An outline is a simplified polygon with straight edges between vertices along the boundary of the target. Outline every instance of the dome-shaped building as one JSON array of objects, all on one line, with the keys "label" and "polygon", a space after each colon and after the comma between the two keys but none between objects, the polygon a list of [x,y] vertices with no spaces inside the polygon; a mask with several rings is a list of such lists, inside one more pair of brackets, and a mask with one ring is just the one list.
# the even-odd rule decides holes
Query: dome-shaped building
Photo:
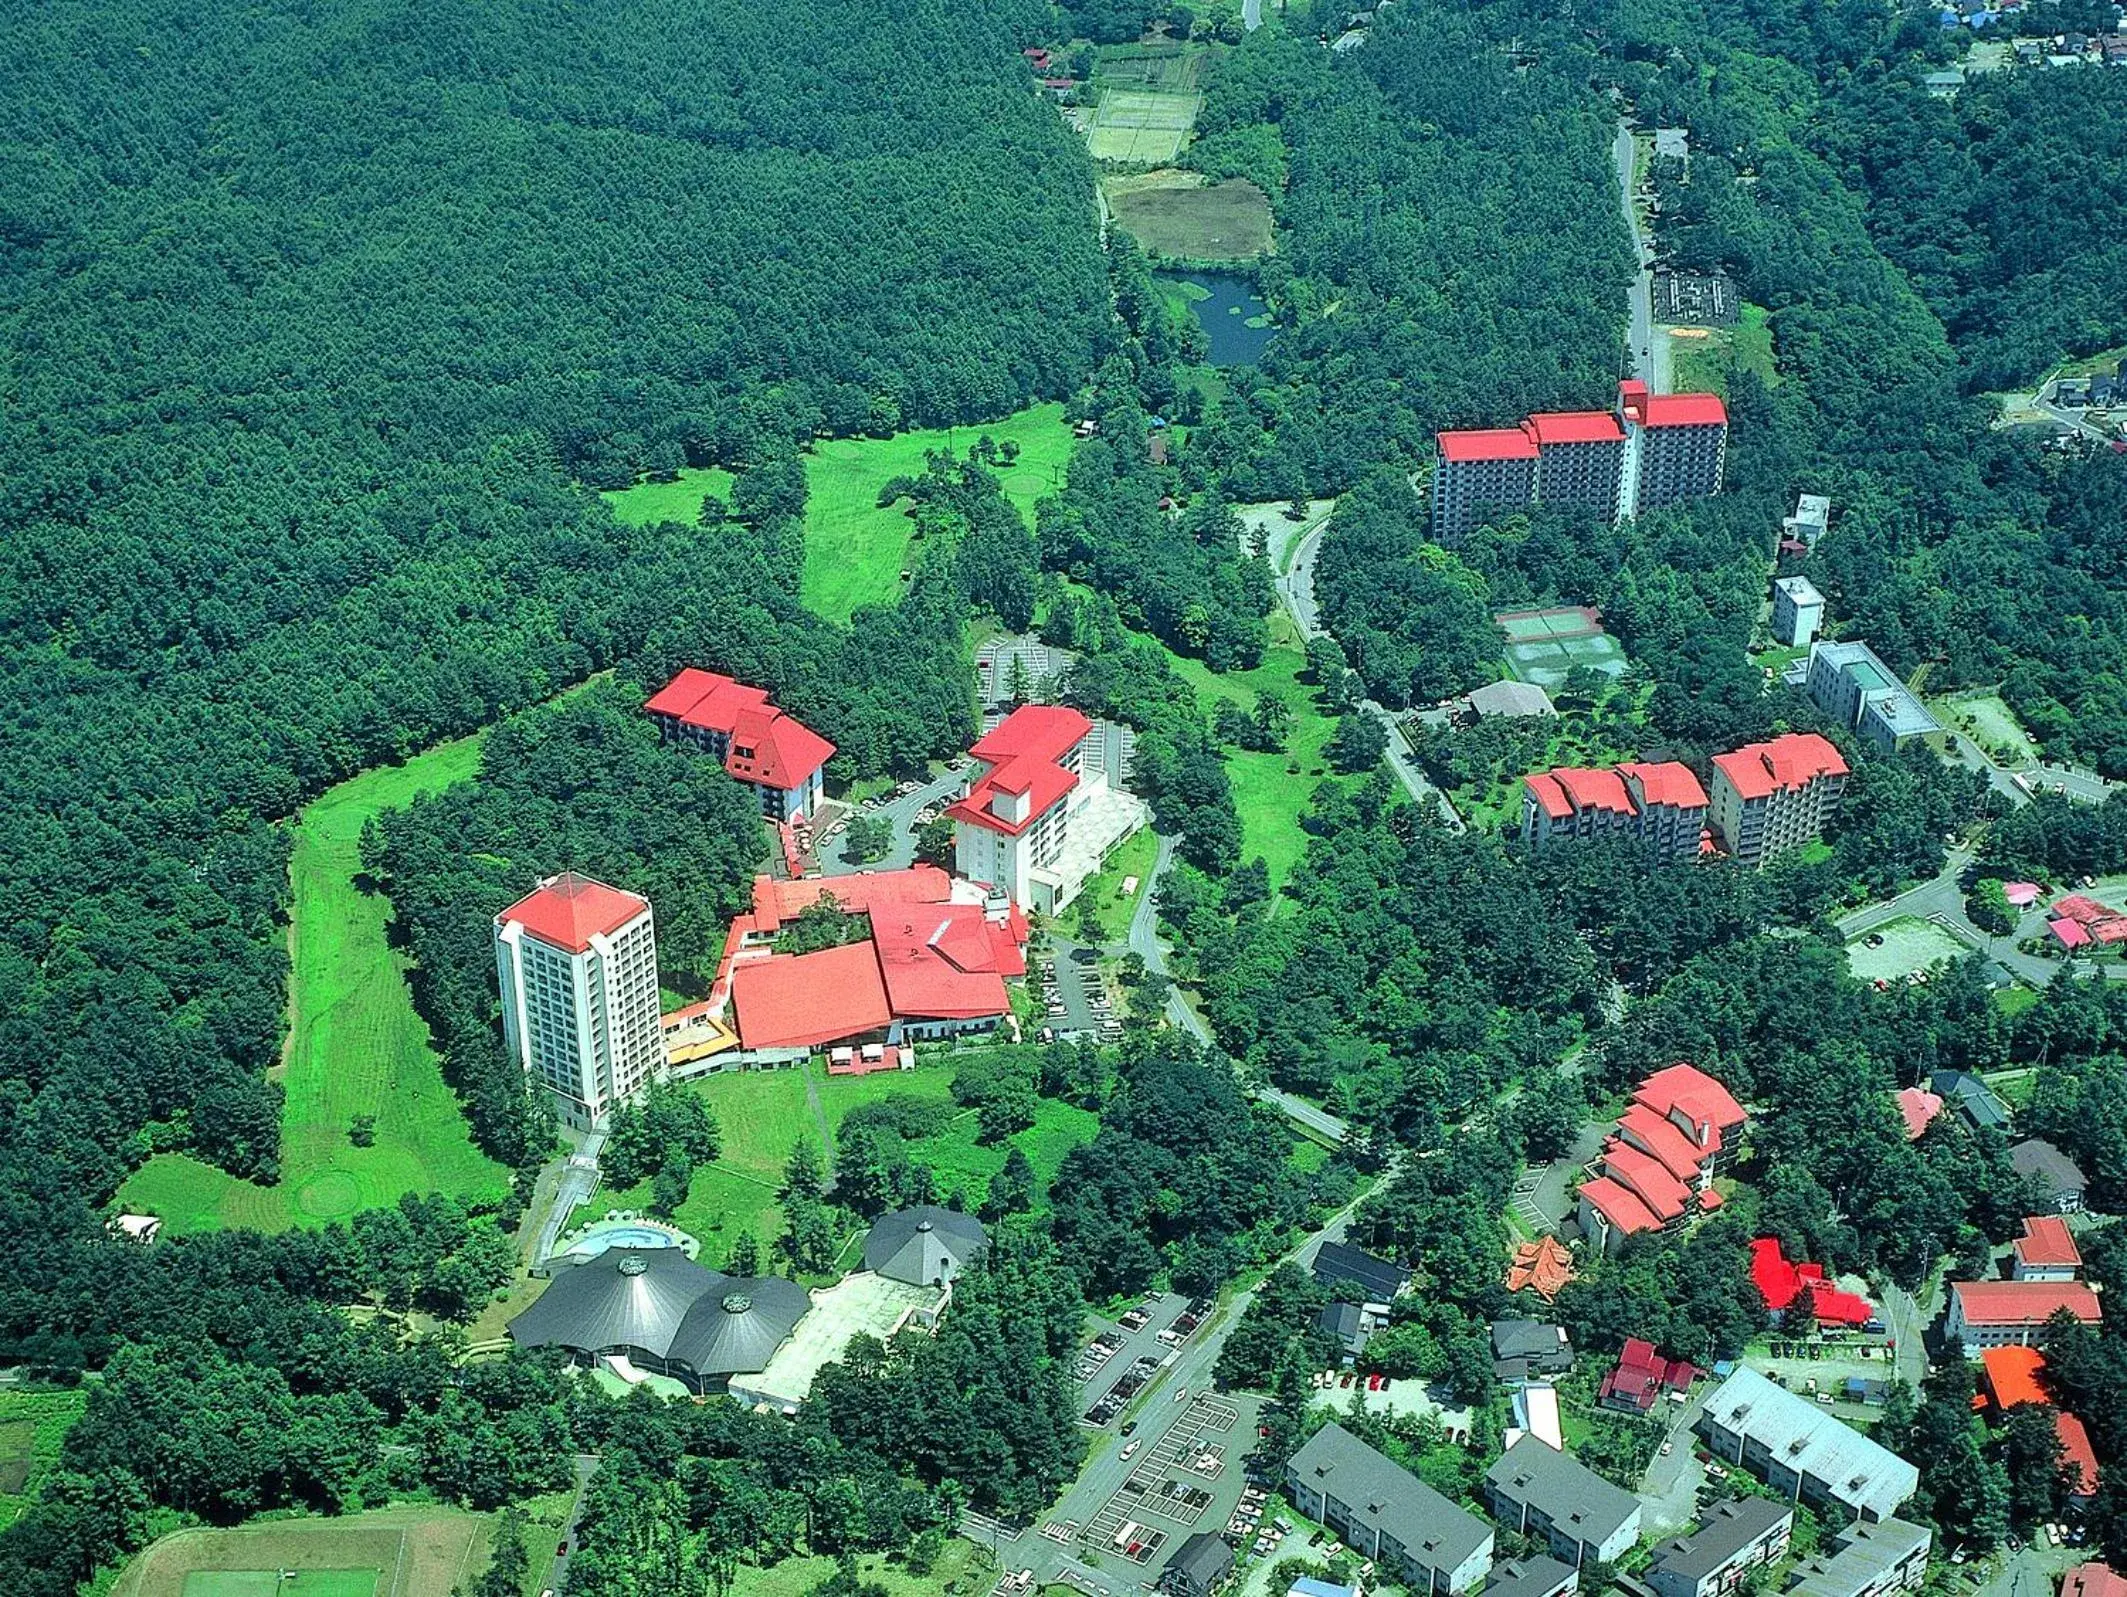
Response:
[{"label": "dome-shaped building", "polygon": [[972,1217],[941,1206],[924,1205],[885,1214],[873,1225],[865,1241],[863,1255],[865,1269],[890,1279],[921,1287],[947,1286],[989,1247],[986,1229]]}]

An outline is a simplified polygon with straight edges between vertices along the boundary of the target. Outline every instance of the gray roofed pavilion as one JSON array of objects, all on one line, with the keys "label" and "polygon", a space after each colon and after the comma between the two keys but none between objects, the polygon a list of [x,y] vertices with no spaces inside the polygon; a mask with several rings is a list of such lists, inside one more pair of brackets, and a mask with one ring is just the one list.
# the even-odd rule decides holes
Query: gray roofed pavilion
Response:
[{"label": "gray roofed pavilion", "polygon": [[808,1291],[791,1280],[772,1278],[725,1278],[693,1304],[671,1341],[668,1360],[685,1364],[706,1378],[764,1370],[776,1351],[811,1306]]},{"label": "gray roofed pavilion", "polygon": [[988,1236],[982,1225],[971,1217],[941,1206],[925,1205],[885,1214],[873,1225],[865,1240],[863,1256],[865,1269],[894,1280],[920,1286],[947,1285],[988,1248]]}]

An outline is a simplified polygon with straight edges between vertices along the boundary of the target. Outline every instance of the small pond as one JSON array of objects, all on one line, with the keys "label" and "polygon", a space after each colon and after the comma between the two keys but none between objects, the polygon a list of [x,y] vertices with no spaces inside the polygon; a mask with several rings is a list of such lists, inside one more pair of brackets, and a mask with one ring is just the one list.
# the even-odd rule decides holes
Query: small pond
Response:
[{"label": "small pond", "polygon": [[1209,362],[1214,366],[1227,367],[1254,364],[1277,330],[1270,319],[1267,307],[1250,280],[1237,274],[1217,272],[1166,272],[1155,274],[1163,282],[1179,285],[1210,342]]}]

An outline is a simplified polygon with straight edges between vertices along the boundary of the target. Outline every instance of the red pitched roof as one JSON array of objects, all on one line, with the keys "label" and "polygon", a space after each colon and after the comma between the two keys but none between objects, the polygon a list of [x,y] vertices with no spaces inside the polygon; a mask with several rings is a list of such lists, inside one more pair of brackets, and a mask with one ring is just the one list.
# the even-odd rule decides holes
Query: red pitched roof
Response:
[{"label": "red pitched roof", "polygon": [[997,940],[979,905],[882,906],[871,913],[873,937],[889,1003],[895,1016],[904,1019],[975,1019],[1009,1012]]},{"label": "red pitched roof", "polygon": [[886,1028],[892,1016],[876,950],[866,941],[802,955],[777,955],[737,961],[732,970],[731,989],[741,1042],[746,1049],[815,1047]]},{"label": "red pitched roof", "polygon": [[782,880],[759,874],[754,878],[752,915],[756,931],[772,936],[785,921],[792,920],[824,896],[832,895],[846,914],[866,914],[874,905],[944,903],[951,898],[952,882],[947,872],[933,865],[921,864],[905,869],[868,871],[840,877]]},{"label": "red pitched roof", "polygon": [[[1748,1118],[1740,1103],[1715,1079],[1695,1066],[1680,1061],[1648,1076],[1635,1091],[1634,1100],[1673,1120],[1680,1114],[1693,1125],[1710,1125],[1717,1134],[1741,1128]],[[1718,1134],[1708,1147],[1720,1147]]]},{"label": "red pitched roof", "polygon": [[1671,806],[1682,809],[1702,809],[1708,807],[1709,799],[1701,783],[1689,767],[1678,761],[1650,763],[1633,762],[1620,765],[1617,770],[1629,783],[1637,782],[1644,804]]},{"label": "red pitched roof", "polygon": [[1651,1343],[1637,1338],[1626,1339],[1616,1365],[1605,1377],[1599,1396],[1606,1401],[1621,1399],[1643,1411],[1650,1410],[1663,1389],[1686,1391],[1697,1374],[1697,1369],[1686,1361],[1662,1359]]},{"label": "red pitched roof", "polygon": [[1549,818],[1559,820],[1568,818],[1572,812],[1572,805],[1555,774],[1550,771],[1527,774],[1523,779],[1525,786]]},{"label": "red pitched roof", "polygon": [[[1057,764],[1093,730],[1091,720],[1069,707],[1030,705],[1017,709],[971,747],[970,754],[990,766],[963,797],[944,811],[953,819],[1017,837],[1079,784],[1079,776]],[[997,804],[998,795],[1027,798],[1025,818],[1016,821],[1008,819]]]},{"label": "red pitched roof", "polygon": [[1637,813],[1623,780],[1611,769],[1562,767],[1553,769],[1551,774],[1577,809],[1604,811],[1629,816]]},{"label": "red pitched roof", "polygon": [[1717,425],[1725,426],[1728,421],[1725,405],[1718,395],[1700,393],[1649,396],[1644,405],[1644,425],[1650,428]]},{"label": "red pitched roof", "polygon": [[1818,777],[1847,775],[1849,768],[1837,749],[1819,734],[1786,734],[1766,742],[1749,744],[1727,753],[1714,756],[1714,764],[1745,799],[1766,798],[1778,789],[1799,790]]},{"label": "red pitched roof", "polygon": [[1943,1108],[1943,1098],[1923,1088],[1916,1086],[1901,1090],[1897,1095],[1897,1105],[1905,1124],[1908,1140],[1917,1140]]},{"label": "red pitched roof", "polygon": [[1533,460],[1538,457],[1538,447],[1534,439],[1517,427],[1443,431],[1436,433],[1436,443],[1441,460],[1452,462],[1522,459]]},{"label": "red pitched roof", "polygon": [[2101,1307],[2094,1291],[2083,1282],[1991,1281],[1963,1281],[1951,1283],[1964,1323],[1980,1326],[2039,1326],[2064,1307],[2082,1323],[2093,1324],[2102,1321]]},{"label": "red pitched roof", "polygon": [[2048,929],[2064,947],[2073,948],[2084,946],[2092,941],[2090,931],[2080,922],[2065,917],[2049,920]]},{"label": "red pitched roof", "polygon": [[1623,427],[1615,414],[1605,411],[1578,411],[1558,413],[1536,413],[1527,418],[1524,428],[1539,446],[1609,442],[1621,443],[1624,437]]},{"label": "red pitched roof", "polygon": [[2013,1243],[2014,1254],[2019,1263],[2036,1267],[2079,1268],[2082,1262],[2079,1250],[2065,1220],[2056,1214],[2025,1217],[2022,1222],[2023,1233]]},{"label": "red pitched roof", "polygon": [[733,679],[724,675],[692,667],[682,669],[668,684],[646,702],[644,709],[648,714],[680,716],[718,688],[731,686]]},{"label": "red pitched roof", "polygon": [[2071,1569],[2064,1575],[2061,1588],[2061,1597],[2127,1597],[2127,1579],[2115,1573],[2105,1563],[2093,1561]]},{"label": "red pitched roof", "polygon": [[765,689],[726,679],[679,716],[682,725],[730,734],[736,727],[743,711],[768,705],[770,696]]},{"label": "red pitched roof", "polygon": [[1015,710],[973,744],[968,751],[974,758],[995,764],[1017,756],[1032,756],[1053,761],[1059,760],[1092,731],[1092,722],[1082,712],[1066,706],[1026,705]]},{"label": "red pitched roof", "polygon": [[1575,1278],[1576,1273],[1570,1252],[1552,1236],[1545,1235],[1532,1242],[1521,1243],[1515,1249],[1505,1280],[1509,1292],[1529,1287],[1547,1300],[1554,1299],[1563,1286]]},{"label": "red pitched roof", "polygon": [[2078,1482],[2071,1490],[2071,1495],[2084,1496],[2094,1494],[2100,1483],[2099,1465],[2085,1425],[2079,1417],[2066,1411],[2056,1411],[2055,1424],[2062,1468],[2078,1477]]},{"label": "red pitched roof", "polygon": [[730,748],[724,763],[728,772],[740,780],[784,790],[800,788],[835,753],[835,746],[790,716],[769,706],[749,706],[738,711],[731,733]]},{"label": "red pitched roof", "polygon": [[1635,1194],[1608,1176],[1600,1176],[1582,1184],[1580,1193],[1612,1227],[1627,1236],[1659,1230],[1662,1223]]},{"label": "red pitched roof", "polygon": [[1603,1171],[1638,1196],[1649,1210],[1665,1221],[1674,1220],[1686,1214],[1691,1206],[1691,1190],[1653,1158],[1619,1139],[1613,1139],[1605,1148]]},{"label": "red pitched roof", "polygon": [[1711,1150],[1698,1149],[1672,1121],[1643,1104],[1635,1103],[1629,1107],[1619,1121],[1619,1135],[1657,1159],[1675,1176],[1688,1184],[1696,1180],[1700,1168]]},{"label": "red pitched roof", "polygon": [[1996,1406],[2004,1411],[2024,1403],[2048,1404],[2052,1401],[2037,1377],[2047,1362],[2039,1349],[2020,1346],[1985,1348],[1981,1353],[1984,1383]]},{"label": "red pitched roof", "polygon": [[569,871],[547,880],[541,887],[499,914],[496,923],[518,922],[538,940],[573,954],[587,951],[594,936],[610,935],[649,908],[647,900]]},{"label": "red pitched roof", "polygon": [[1874,1308],[1864,1297],[1841,1290],[1827,1280],[1822,1264],[1789,1262],[1778,1238],[1764,1237],[1752,1241],[1752,1279],[1771,1310],[1782,1313],[1807,1292],[1812,1311],[1820,1322],[1860,1327],[1874,1317]]}]

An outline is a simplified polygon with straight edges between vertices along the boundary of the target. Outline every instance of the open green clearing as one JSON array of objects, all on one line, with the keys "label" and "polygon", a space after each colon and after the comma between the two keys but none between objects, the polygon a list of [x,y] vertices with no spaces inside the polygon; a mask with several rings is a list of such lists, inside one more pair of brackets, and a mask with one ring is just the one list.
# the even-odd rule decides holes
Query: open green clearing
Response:
[{"label": "open green clearing", "polygon": [[839,439],[819,441],[805,459],[807,486],[806,542],[801,598],[808,608],[828,619],[845,622],[862,605],[893,602],[901,589],[900,573],[906,567],[912,527],[905,502],[881,508],[876,502],[881,488],[895,476],[921,474],[928,451],[950,449],[962,458],[981,436],[1019,446],[1018,459],[998,471],[1006,495],[1031,526],[1035,500],[1056,491],[1073,442],[1060,402],[1036,405],[995,423],[905,432],[886,439]]},{"label": "open green clearing", "polygon": [[[406,1506],[332,1518],[291,1518],[226,1529],[185,1529],[154,1544],[130,1564],[111,1588],[111,1597],[379,1597],[447,1597],[485,1566],[491,1525],[487,1516],[436,1506]],[[281,1583],[281,1571],[296,1570],[295,1579]]]},{"label": "open green clearing", "polygon": [[1945,701],[1940,705],[1950,721],[1992,755],[2021,763],[2029,758],[2033,747],[2020,720],[1998,694],[1974,694]]},{"label": "open green clearing", "polygon": [[[359,837],[370,817],[473,776],[479,762],[478,734],[431,749],[399,766],[371,770],[328,791],[299,813],[291,861],[290,1034],[280,1073],[287,1095],[282,1128],[281,1182],[271,1187],[241,1181],[186,1154],[152,1157],[120,1190],[126,1209],[160,1215],[175,1234],[241,1226],[268,1231],[345,1219],[361,1209],[389,1205],[408,1192],[446,1192],[471,1201],[497,1201],[505,1190],[506,1172],[477,1149],[405,982],[406,959],[386,940],[387,900],[357,886]],[[359,1149],[349,1142],[349,1124],[358,1112],[376,1116],[374,1146]]]},{"label": "open green clearing", "polygon": [[[790,1152],[807,1138],[831,1164],[834,1136],[852,1109],[891,1097],[916,1097],[949,1104],[957,1057],[919,1044],[919,1068],[857,1077],[828,1076],[817,1060],[789,1070],[711,1074],[683,1084],[711,1107],[724,1131],[719,1159],[696,1171],[686,1200],[672,1222],[703,1241],[702,1262],[720,1267],[741,1231],[750,1231],[764,1248],[784,1229],[777,1193]],[[970,1206],[979,1205],[1009,1146],[979,1144],[976,1110],[958,1108],[943,1132],[910,1145],[912,1156],[932,1170],[941,1198],[964,1187]],[[1034,1124],[1009,1140],[1021,1148],[1043,1182],[1053,1178],[1070,1149],[1093,1138],[1098,1119],[1091,1112],[1041,1098]],[[572,1226],[612,1209],[647,1208],[651,1182],[631,1188],[598,1191],[571,1219]]]},{"label": "open green clearing", "polygon": [[1767,309],[1747,302],[1740,307],[1738,323],[1730,329],[1702,329],[1708,337],[1671,337],[1674,392],[1709,391],[1726,396],[1731,375],[1739,371],[1753,371],[1770,386],[1779,381],[1774,364],[1772,338]]},{"label": "open green clearing", "polygon": [[1900,979],[1938,964],[1960,960],[1970,952],[1966,945],[1941,927],[1915,917],[1904,916],[1875,928],[1871,935],[1881,935],[1885,941],[1878,947],[1868,947],[1866,936],[1847,945],[1850,967],[1856,978],[1865,981]]},{"label": "open green clearing", "polygon": [[[992,1582],[988,1572],[972,1568],[977,1548],[964,1538],[951,1537],[928,1575],[916,1576],[878,1554],[862,1554],[857,1559],[858,1573],[865,1584],[878,1583],[893,1597],[952,1597],[956,1594],[986,1591]],[[730,1597],[802,1597],[835,1574],[837,1561],[830,1556],[795,1556],[770,1566],[740,1565],[729,1589]]]},{"label": "open green clearing", "polygon": [[730,471],[717,467],[683,468],[674,481],[643,481],[628,489],[606,491],[602,496],[620,522],[634,527],[670,522],[691,526],[699,523],[703,498],[713,496],[728,503],[734,477]]},{"label": "open green clearing", "polygon": [[[1089,912],[1100,922],[1102,942],[1116,942],[1122,940],[1144,892],[1146,883],[1157,854],[1158,838],[1149,825],[1128,837],[1112,852],[1100,873],[1089,883],[1069,912],[1069,926],[1075,937],[1081,916]],[[1124,884],[1134,877],[1137,882],[1127,895],[1123,892]]]},{"label": "open green clearing", "polygon": [[1268,200],[1256,185],[1239,177],[1209,184],[1198,174],[1170,169],[1135,175],[1112,175],[1101,180],[1116,222],[1135,236],[1151,255],[1191,261],[1234,262],[1251,260],[1272,249],[1272,218]]},{"label": "open green clearing", "polygon": [[1251,709],[1259,695],[1280,698],[1292,713],[1292,728],[1285,750],[1274,754],[1229,748],[1224,756],[1243,832],[1242,858],[1260,856],[1266,861],[1273,891],[1284,883],[1302,856],[1308,840],[1298,821],[1318,783],[1330,773],[1324,749],[1335,733],[1335,721],[1320,710],[1313,687],[1301,680],[1306,661],[1294,628],[1281,610],[1270,619],[1273,642],[1260,667],[1219,675],[1194,658],[1171,655],[1176,669],[1206,701],[1224,698]]},{"label": "open green clearing", "polygon": [[86,1394],[80,1390],[44,1393],[0,1390],[0,1529],[14,1522],[33,1498],[57,1462],[65,1436],[80,1417],[86,1402]]}]

